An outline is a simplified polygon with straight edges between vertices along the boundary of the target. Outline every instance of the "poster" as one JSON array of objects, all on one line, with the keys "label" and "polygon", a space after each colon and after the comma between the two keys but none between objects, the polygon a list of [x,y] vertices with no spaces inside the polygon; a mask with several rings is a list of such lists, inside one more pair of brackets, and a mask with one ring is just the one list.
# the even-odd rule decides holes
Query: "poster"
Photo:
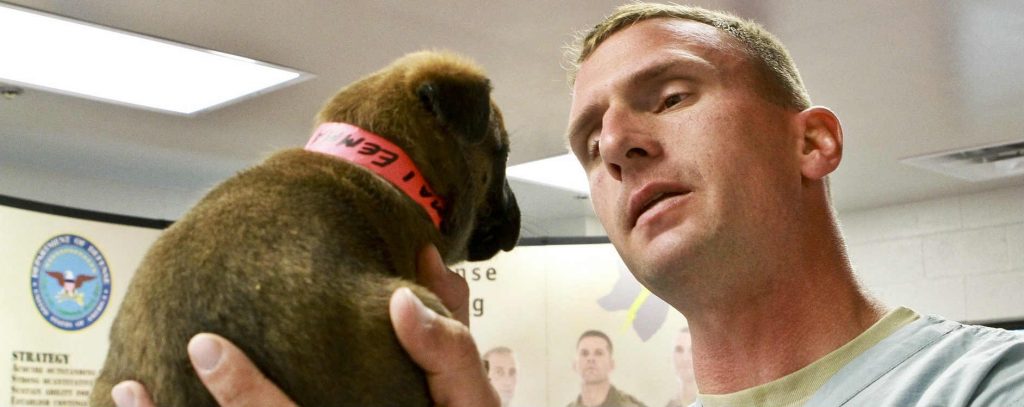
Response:
[{"label": "poster", "polygon": [[86,406],[94,379],[102,365],[108,345],[107,334],[130,278],[146,249],[158,236],[160,230],[57,216],[0,205],[0,264],[5,284],[0,285],[0,309],[3,313],[0,335],[0,348],[7,357],[0,364],[0,404],[10,406]]},{"label": "poster", "polygon": [[[471,330],[482,353],[496,346],[506,346],[514,352],[518,370],[516,385],[508,406],[567,406],[580,395],[584,373],[574,367],[574,362],[579,362],[577,345],[583,332],[596,331],[603,332],[612,343],[610,377],[612,385],[648,406],[664,406],[681,392],[682,386],[674,365],[674,349],[686,322],[679,313],[641,287],[627,270],[610,244],[585,244],[577,245],[522,246],[487,261],[461,265],[455,269],[497,270],[497,281],[468,280],[472,296],[484,306],[483,316],[471,316]],[[688,382],[692,394],[694,385]]]},{"label": "poster", "polygon": [[[569,245],[521,246],[487,261],[454,265],[453,270],[466,278],[471,290],[470,307],[471,330],[481,353],[497,349],[490,357],[494,383],[510,406],[567,406],[579,396],[587,375],[595,374],[581,367],[579,346],[581,333],[600,330],[613,345],[604,372],[616,388],[649,406],[663,406],[680,392],[681,385],[674,367],[673,349],[685,320],[676,312],[643,289],[630,275],[610,244]],[[0,286],[0,350],[9,357],[0,364],[0,406],[86,406],[93,380],[103,363],[108,345],[107,334],[134,271],[161,230],[54,215],[0,205],[0,266],[6,283]]]}]

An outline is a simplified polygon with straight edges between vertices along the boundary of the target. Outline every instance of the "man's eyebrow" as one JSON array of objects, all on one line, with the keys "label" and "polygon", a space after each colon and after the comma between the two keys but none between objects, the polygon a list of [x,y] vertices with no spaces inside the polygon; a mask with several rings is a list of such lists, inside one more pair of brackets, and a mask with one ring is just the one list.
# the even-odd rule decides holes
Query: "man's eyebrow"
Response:
[{"label": "man's eyebrow", "polygon": [[626,80],[627,84],[634,85],[654,80],[680,72],[685,72],[690,73],[689,77],[694,74],[712,72],[716,70],[714,65],[702,58],[688,53],[675,53],[670,56],[662,59],[643,68],[631,74]]},{"label": "man's eyebrow", "polygon": [[[676,53],[630,74],[624,82],[630,86],[634,86],[659,79],[664,76],[672,75],[677,72],[688,72],[693,73],[712,72],[716,71],[716,67],[705,59],[686,53]],[[566,142],[571,144],[573,137],[583,130],[583,127],[589,123],[594,115],[598,114],[600,104],[591,104],[582,108],[580,113],[570,124],[564,138]]]}]

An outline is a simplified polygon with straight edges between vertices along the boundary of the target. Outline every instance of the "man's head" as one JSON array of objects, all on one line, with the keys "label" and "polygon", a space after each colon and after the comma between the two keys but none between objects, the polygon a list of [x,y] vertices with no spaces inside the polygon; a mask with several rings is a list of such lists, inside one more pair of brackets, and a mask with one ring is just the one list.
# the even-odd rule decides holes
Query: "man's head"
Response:
[{"label": "man's head", "polygon": [[491,383],[497,391],[501,400],[502,406],[508,406],[515,392],[518,370],[516,360],[512,350],[508,347],[500,346],[491,349],[483,354],[482,359],[488,363],[488,376]]},{"label": "man's head", "polygon": [[583,333],[578,340],[576,354],[573,364],[573,368],[580,376],[584,384],[593,384],[606,383],[610,381],[610,374],[614,367],[614,361],[612,356],[613,348],[610,338],[603,332],[596,330],[588,330]]},{"label": "man's head", "polygon": [[[842,142],[838,118],[825,108],[809,107],[800,79],[781,45],[759,28],[728,15],[677,6],[628,5],[599,26],[584,41],[575,78],[568,134],[570,146],[588,174],[595,211],[626,264],[643,284],[678,308],[699,291],[705,304],[718,306],[740,294],[756,298],[758,291],[778,285],[771,274],[746,272],[768,266],[779,270],[785,266],[768,262],[786,260],[800,236],[809,214],[830,213],[823,178],[838,166]],[[662,10],[652,15],[633,11],[646,7]],[[678,287],[692,287],[697,291],[681,292]],[[775,72],[771,64],[788,66]],[[758,55],[775,55],[766,61]]]}]

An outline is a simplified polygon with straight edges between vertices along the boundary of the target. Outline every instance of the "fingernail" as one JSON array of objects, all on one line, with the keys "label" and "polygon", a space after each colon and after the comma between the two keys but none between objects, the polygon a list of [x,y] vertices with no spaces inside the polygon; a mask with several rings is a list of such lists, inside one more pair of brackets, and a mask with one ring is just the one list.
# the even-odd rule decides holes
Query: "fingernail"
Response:
[{"label": "fingernail", "polygon": [[136,399],[134,391],[132,389],[130,384],[126,383],[120,383],[111,388],[111,395],[114,402],[117,407],[136,407]]},{"label": "fingernail", "polygon": [[194,337],[188,344],[188,352],[193,363],[198,370],[209,371],[217,366],[222,356],[222,346],[216,339],[201,334]]},{"label": "fingernail", "polygon": [[430,308],[426,307],[420,299],[407,287],[401,287],[399,290],[399,294],[407,298],[406,300],[413,304],[417,311],[417,319],[422,324],[429,324],[437,318],[438,314]]}]

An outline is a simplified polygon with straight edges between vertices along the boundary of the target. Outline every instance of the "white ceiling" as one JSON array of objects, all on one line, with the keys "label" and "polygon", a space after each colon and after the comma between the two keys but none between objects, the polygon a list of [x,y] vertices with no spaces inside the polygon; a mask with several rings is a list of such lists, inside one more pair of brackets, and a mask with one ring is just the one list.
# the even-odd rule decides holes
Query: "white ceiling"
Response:
[{"label": "white ceiling", "polygon": [[[374,1],[38,0],[18,0],[11,3],[95,23],[278,64],[314,74],[315,79],[194,117],[176,116],[31,90],[12,100],[0,100],[0,194],[101,211],[153,218],[176,219],[213,184],[278,149],[303,144],[320,104],[338,88],[408,52],[425,48],[449,48],[474,58],[490,72],[512,139],[511,165],[564,153],[562,138],[570,99],[560,56],[573,31],[590,27],[622,1],[604,0],[534,1]],[[698,1],[760,21],[791,49],[815,104],[830,106],[842,118],[846,140],[844,163],[831,182],[840,212],[1022,184],[1022,177],[972,184],[897,163],[901,157],[1024,138],[1024,3],[1015,0],[969,1],[729,1]],[[529,235],[545,234],[546,222],[588,215],[589,204],[572,193],[516,183]]]}]

